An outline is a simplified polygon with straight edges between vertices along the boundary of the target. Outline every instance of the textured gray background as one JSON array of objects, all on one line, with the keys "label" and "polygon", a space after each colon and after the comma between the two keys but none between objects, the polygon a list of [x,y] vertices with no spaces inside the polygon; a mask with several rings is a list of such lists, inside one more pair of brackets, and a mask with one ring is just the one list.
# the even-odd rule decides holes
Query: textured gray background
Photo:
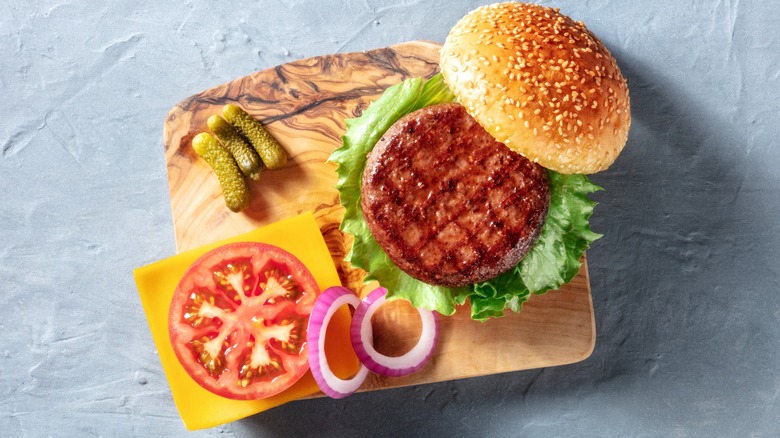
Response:
[{"label": "textured gray background", "polygon": [[276,1],[259,6],[240,2],[122,2],[1,0],[0,5],[0,361],[0,436],[304,436],[423,435],[498,436],[776,436],[780,415],[780,261],[780,182],[778,138],[780,131],[780,3],[776,1],[546,1],[587,24],[613,52],[630,84],[633,121],[627,149],[610,170],[593,177],[604,188],[593,221],[595,230],[606,234],[589,252],[598,337],[592,357],[575,365],[356,395],[340,402],[324,399],[298,402],[222,427],[187,435],[174,406],[140,305],[131,269],[175,254],[161,128],[168,108],[187,96],[257,70],[309,56],[369,49],[417,39],[443,41],[451,25],[480,2]]}]

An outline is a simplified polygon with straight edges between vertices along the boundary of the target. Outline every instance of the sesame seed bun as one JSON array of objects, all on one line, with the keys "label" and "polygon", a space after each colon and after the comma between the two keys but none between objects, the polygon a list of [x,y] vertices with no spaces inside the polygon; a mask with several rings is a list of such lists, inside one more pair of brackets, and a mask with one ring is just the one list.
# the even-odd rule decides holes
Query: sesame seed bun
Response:
[{"label": "sesame seed bun", "polygon": [[579,22],[575,22],[555,9],[520,3],[503,3],[480,7],[462,18],[451,31],[441,50],[440,66],[444,79],[459,101],[478,122],[498,140],[517,152],[547,168],[563,173],[594,173],[608,168],[618,156],[626,142],[630,124],[629,98],[627,85],[613,57],[602,43]]}]

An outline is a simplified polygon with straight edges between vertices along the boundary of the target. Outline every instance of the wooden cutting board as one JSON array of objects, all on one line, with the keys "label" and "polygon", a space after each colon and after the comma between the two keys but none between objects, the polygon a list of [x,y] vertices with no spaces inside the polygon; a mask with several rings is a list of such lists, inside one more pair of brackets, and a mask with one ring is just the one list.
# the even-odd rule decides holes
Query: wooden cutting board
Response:
[{"label": "wooden cutting board", "polygon": [[[370,289],[362,284],[363,271],[352,269],[343,259],[351,240],[338,230],[343,212],[335,186],[336,181],[335,164],[326,162],[331,152],[340,145],[346,119],[358,116],[384,89],[409,77],[429,77],[437,72],[439,45],[431,42],[414,41],[372,51],[321,56],[293,62],[237,79],[183,100],[170,111],[164,126],[165,153],[177,250],[184,251],[307,211],[313,211],[329,248],[343,284],[364,295]],[[558,291],[532,297],[520,315],[509,312],[506,317],[482,323],[470,320],[468,307],[459,309],[454,316],[442,318],[440,340],[435,356],[427,366],[417,373],[401,378],[370,376],[364,387],[365,391],[573,363],[587,358],[594,348],[595,328],[587,267],[584,263],[577,277]],[[226,103],[238,104],[263,123],[288,152],[290,159],[286,169],[264,172],[260,180],[250,182],[253,204],[244,212],[235,215],[225,207],[218,182],[208,165],[193,153],[190,142],[197,133],[207,131],[206,120]],[[419,317],[408,305],[396,304],[385,309],[375,319],[375,332],[385,335],[376,339],[377,349],[390,355],[401,352],[415,342],[419,332]]]}]

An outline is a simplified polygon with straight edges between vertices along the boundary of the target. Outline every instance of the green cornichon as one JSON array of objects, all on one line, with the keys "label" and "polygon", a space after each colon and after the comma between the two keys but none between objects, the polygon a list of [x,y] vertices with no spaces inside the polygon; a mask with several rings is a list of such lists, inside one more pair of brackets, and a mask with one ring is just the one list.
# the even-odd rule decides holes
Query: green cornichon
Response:
[{"label": "green cornichon", "polygon": [[287,155],[285,151],[282,147],[259,122],[241,108],[235,105],[228,104],[223,107],[223,116],[227,121],[249,140],[256,151],[267,168],[271,170],[285,168],[287,161]]},{"label": "green cornichon", "polygon": [[214,137],[207,133],[200,133],[193,138],[192,143],[193,148],[197,154],[207,162],[214,171],[218,179],[223,191],[223,196],[226,204],[229,209],[234,212],[238,212],[243,210],[249,206],[250,202],[250,194],[248,188],[239,168],[231,154],[224,148],[219,143]]},{"label": "green cornichon", "polygon": [[231,154],[235,160],[242,173],[254,180],[259,179],[262,163],[258,155],[237,130],[224,119],[218,115],[212,115],[207,121],[208,126],[216,137]]}]

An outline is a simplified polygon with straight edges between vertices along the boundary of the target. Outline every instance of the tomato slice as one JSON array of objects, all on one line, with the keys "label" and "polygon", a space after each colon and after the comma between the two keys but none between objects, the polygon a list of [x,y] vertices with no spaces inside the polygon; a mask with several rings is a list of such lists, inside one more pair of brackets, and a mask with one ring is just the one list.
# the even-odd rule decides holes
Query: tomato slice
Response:
[{"label": "tomato slice", "polygon": [[296,257],[276,246],[254,242],[241,242],[222,246],[203,255],[186,271],[173,296],[169,313],[169,331],[171,343],[179,361],[190,376],[199,384],[210,391],[227,398],[244,400],[264,398],[282,392],[302,377],[308,369],[307,331],[308,321],[319,290],[314,277]]}]

